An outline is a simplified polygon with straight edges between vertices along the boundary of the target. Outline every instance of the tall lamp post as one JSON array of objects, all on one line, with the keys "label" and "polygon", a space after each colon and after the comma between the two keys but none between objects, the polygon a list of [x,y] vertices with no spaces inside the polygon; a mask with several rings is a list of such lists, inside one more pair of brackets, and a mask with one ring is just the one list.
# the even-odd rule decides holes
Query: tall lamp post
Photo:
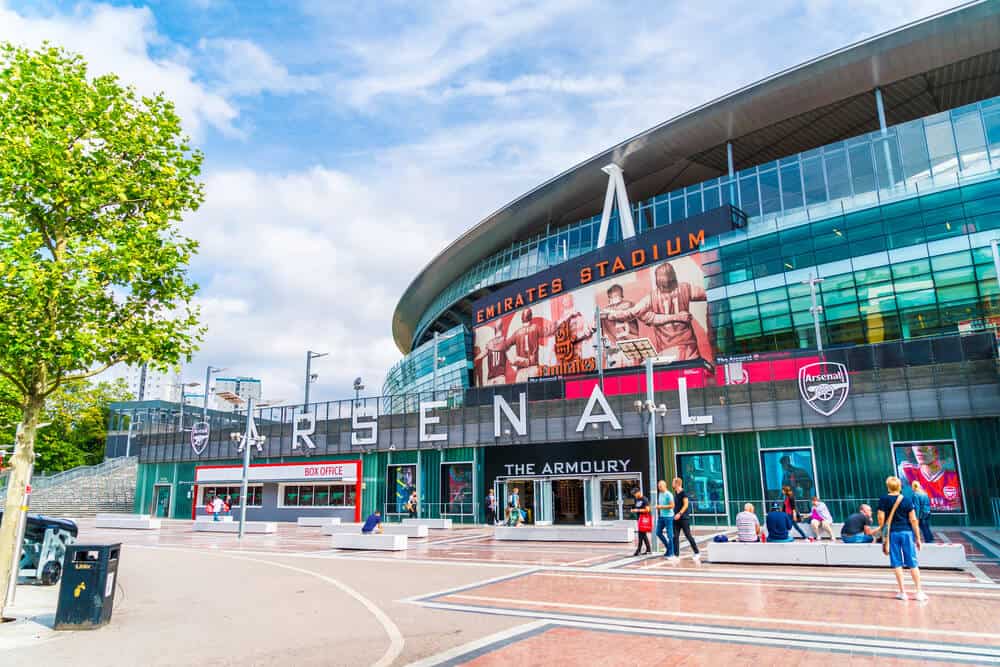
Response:
[{"label": "tall lamp post", "polygon": [[[254,408],[258,409],[272,405],[279,401],[262,401],[256,405],[251,395],[245,401],[247,412],[246,426],[243,434],[235,432],[230,434],[231,440],[238,445],[238,449],[243,455],[243,463],[241,481],[240,502],[241,508],[238,532],[238,538],[242,540],[246,521],[246,512],[249,501],[248,496],[248,488],[251,446],[256,447],[258,452],[262,452],[266,436],[258,434],[254,418]],[[219,392],[219,397],[235,406],[244,403],[244,399],[231,392]]]},{"label": "tall lamp post", "polygon": [[304,398],[303,413],[308,413],[310,388],[311,383],[318,379],[318,374],[311,374],[311,361],[316,358],[320,358],[328,355],[330,353],[319,353],[307,350],[305,383]]},{"label": "tall lamp post", "polygon": [[810,285],[811,305],[810,311],[812,315],[814,325],[817,348],[821,354],[823,351],[823,346],[819,316],[823,311],[823,306],[818,304],[817,295],[817,285],[825,280],[820,277],[815,277],[810,273],[808,279],[801,281],[801,284],[806,284]]},{"label": "tall lamp post", "polygon": [[[646,390],[646,402],[636,402],[638,408],[647,413],[649,418],[648,425],[649,488],[649,501],[652,507],[656,506],[657,490],[656,443],[656,415],[664,416],[668,410],[665,405],[656,406],[655,401],[653,375],[653,369],[657,359],[649,355],[645,360]],[[652,544],[652,550],[654,553],[659,550],[657,544]]]},{"label": "tall lamp post", "polygon": [[171,384],[170,386],[180,388],[180,398],[179,421],[179,429],[182,433],[184,429],[184,409],[186,401],[186,388],[200,386],[199,382],[186,382]]},{"label": "tall lamp post", "polygon": [[202,421],[208,422],[208,400],[211,378],[212,375],[226,370],[226,368],[216,367],[209,365],[206,370],[204,389],[203,410]]}]

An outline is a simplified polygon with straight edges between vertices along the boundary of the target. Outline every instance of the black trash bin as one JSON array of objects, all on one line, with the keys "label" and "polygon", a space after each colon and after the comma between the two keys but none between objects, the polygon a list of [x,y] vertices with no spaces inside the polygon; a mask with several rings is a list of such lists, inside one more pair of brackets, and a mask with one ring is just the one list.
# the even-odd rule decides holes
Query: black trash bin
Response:
[{"label": "black trash bin", "polygon": [[63,572],[54,626],[55,630],[84,630],[98,628],[108,623],[111,617],[115,595],[117,573],[121,543],[109,544],[76,544],[68,546],[64,558]]}]

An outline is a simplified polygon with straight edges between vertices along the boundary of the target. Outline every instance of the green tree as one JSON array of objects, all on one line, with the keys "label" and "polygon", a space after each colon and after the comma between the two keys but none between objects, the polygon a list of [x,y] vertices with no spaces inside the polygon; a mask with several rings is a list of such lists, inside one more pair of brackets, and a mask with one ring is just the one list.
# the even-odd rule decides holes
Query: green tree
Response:
[{"label": "green tree", "polygon": [[131,395],[123,379],[113,383],[102,382],[96,385],[81,379],[64,383],[47,398],[43,421],[50,423],[37,433],[35,451],[35,472],[55,473],[77,466],[98,464],[103,461],[110,402],[131,400]]},{"label": "green tree", "polygon": [[86,378],[120,362],[167,366],[189,359],[203,333],[192,300],[197,290],[187,274],[187,265],[197,245],[175,227],[185,212],[196,210],[204,198],[199,180],[202,153],[191,148],[172,104],[162,95],[142,96],[112,75],[89,76],[83,59],[48,45],[35,50],[0,44],[0,375],[11,383],[23,425],[15,446],[0,540],[0,608],[4,607],[16,538],[38,427],[48,397],[66,382]]}]

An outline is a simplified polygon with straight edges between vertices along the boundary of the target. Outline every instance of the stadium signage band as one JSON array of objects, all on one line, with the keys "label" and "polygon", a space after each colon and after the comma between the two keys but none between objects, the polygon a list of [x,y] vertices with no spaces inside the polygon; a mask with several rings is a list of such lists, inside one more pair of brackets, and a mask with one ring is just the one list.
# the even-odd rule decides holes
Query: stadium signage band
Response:
[{"label": "stadium signage band", "polygon": [[575,288],[643,267],[662,260],[698,251],[706,239],[731,231],[742,214],[728,204],[671,225],[655,229],[617,244],[596,250],[517,282],[474,302],[472,307],[476,325],[482,324],[536,302]]}]

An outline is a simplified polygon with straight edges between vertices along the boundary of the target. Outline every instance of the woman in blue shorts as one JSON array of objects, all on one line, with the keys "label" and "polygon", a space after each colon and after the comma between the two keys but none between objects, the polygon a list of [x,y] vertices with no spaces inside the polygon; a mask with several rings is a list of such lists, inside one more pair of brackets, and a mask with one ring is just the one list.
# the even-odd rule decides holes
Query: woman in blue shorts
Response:
[{"label": "woman in blue shorts", "polygon": [[888,544],[888,555],[898,586],[897,599],[907,600],[902,570],[904,566],[909,569],[916,589],[915,600],[926,601],[928,596],[922,591],[917,555],[922,546],[922,540],[917,516],[911,500],[901,495],[902,482],[898,477],[890,476],[886,481],[888,494],[881,497],[878,502],[878,530],[885,530],[884,542]]}]

